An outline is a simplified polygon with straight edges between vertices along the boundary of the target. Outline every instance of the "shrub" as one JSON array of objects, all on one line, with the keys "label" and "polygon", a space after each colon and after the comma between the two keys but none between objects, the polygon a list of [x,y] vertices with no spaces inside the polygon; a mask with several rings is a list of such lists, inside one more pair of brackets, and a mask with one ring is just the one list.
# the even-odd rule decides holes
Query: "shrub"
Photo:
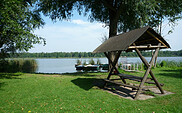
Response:
[{"label": "shrub", "polygon": [[167,62],[166,61],[162,61],[160,64],[161,67],[166,67],[167,66]]},{"label": "shrub", "polygon": [[156,65],[157,69],[158,68],[160,67],[160,63],[157,62]]},{"label": "shrub", "polygon": [[142,65],[141,70],[147,70],[147,66],[146,65],[145,66],[143,62],[141,65],[141,67]]}]

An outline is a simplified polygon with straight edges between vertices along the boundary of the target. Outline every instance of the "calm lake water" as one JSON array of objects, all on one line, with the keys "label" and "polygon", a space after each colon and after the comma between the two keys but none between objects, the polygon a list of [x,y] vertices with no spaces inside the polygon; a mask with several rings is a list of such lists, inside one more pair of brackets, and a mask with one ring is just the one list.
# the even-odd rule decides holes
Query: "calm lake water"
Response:
[{"label": "calm lake water", "polygon": [[[67,73],[76,72],[76,70],[75,65],[78,59],[82,61],[82,64],[85,60],[87,64],[92,58],[59,58],[57,59],[36,59],[36,60],[38,64],[38,68],[36,72],[39,73]],[[126,63],[136,63],[140,64],[142,62],[139,57],[135,57],[129,58],[121,57],[118,62],[121,63],[119,62]],[[182,57],[158,57],[157,60],[159,62],[163,60],[174,61],[182,61]],[[108,63],[108,60],[105,58],[93,58],[93,59],[96,63],[97,59],[99,59],[100,60],[102,64],[104,64]],[[150,57],[146,57],[146,60],[149,61],[150,61],[151,58]]]}]

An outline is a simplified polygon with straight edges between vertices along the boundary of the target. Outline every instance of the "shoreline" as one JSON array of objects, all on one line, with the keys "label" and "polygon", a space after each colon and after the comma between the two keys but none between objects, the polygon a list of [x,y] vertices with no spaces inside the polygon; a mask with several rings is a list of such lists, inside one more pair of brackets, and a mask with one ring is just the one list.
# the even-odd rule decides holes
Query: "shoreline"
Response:
[{"label": "shoreline", "polygon": [[[27,57],[25,58],[5,58],[8,59],[83,59],[84,58],[91,59],[95,58],[93,59],[103,58],[107,58],[105,57],[80,57],[82,58],[76,57],[58,57],[60,58],[52,57],[48,58],[44,57],[29,57],[31,58]],[[168,58],[173,57],[181,57],[182,59],[182,56],[165,56],[166,57]],[[138,57],[125,57],[128,58],[140,58]],[[124,58],[124,56],[123,56],[119,58]],[[160,57],[162,56],[158,56],[158,58]],[[145,58],[149,58],[151,57],[147,57]],[[163,57],[164,57],[164,56],[163,56]]]}]

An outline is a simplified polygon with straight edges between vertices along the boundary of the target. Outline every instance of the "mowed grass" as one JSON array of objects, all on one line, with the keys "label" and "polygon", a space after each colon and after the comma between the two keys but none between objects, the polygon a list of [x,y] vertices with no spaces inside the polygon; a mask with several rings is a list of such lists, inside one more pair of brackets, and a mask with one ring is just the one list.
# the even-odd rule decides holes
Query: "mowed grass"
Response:
[{"label": "mowed grass", "polygon": [[[101,78],[106,78],[107,73],[81,73],[58,75],[28,74],[14,73],[15,74],[0,73],[0,113],[22,113],[20,112],[28,113],[26,112],[41,113],[49,112],[56,113],[76,113],[80,112],[85,113],[155,113],[182,113],[182,68],[157,68],[152,70],[153,72],[160,83],[164,83],[163,89],[171,92],[176,93],[175,94],[153,98],[154,99],[142,100],[132,100],[121,98],[116,95],[113,95],[107,92],[100,89],[93,85],[94,81],[98,81]],[[129,73],[134,75],[141,76],[145,73],[142,72],[138,73]]]}]

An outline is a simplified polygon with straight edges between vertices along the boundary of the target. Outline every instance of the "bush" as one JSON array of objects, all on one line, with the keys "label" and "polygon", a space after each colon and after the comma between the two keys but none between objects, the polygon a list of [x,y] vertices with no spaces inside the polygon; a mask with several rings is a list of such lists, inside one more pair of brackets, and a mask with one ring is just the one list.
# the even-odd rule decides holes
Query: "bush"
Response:
[{"label": "bush", "polygon": [[162,67],[159,65],[161,64],[157,62],[156,65],[157,68]]},{"label": "bush", "polygon": [[162,61],[160,64],[161,67],[166,67],[167,66],[167,62],[166,61]]},{"label": "bush", "polygon": [[139,65],[139,69],[142,70],[147,70],[147,66],[142,63],[143,64]]}]

